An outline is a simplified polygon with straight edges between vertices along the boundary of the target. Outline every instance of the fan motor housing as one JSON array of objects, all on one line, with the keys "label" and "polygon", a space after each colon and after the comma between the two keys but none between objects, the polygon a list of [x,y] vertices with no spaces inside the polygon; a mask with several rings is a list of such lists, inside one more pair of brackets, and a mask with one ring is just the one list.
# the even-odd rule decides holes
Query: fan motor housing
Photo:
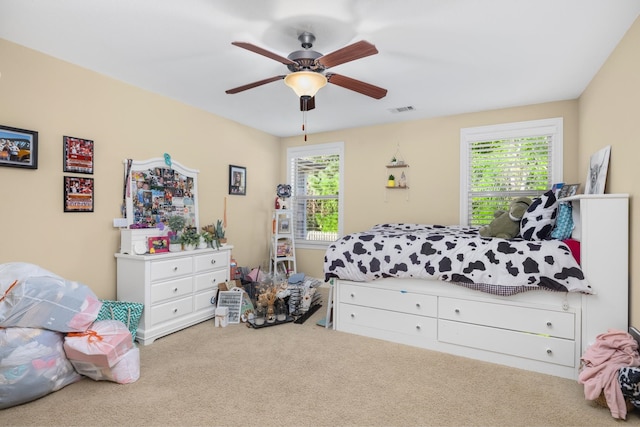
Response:
[{"label": "fan motor housing", "polygon": [[297,63],[299,66],[291,65],[287,65],[288,69],[293,72],[304,70],[317,71],[319,72],[324,70],[323,66],[315,61],[323,55],[317,51],[309,50],[299,50],[293,52],[289,54],[287,58]]}]

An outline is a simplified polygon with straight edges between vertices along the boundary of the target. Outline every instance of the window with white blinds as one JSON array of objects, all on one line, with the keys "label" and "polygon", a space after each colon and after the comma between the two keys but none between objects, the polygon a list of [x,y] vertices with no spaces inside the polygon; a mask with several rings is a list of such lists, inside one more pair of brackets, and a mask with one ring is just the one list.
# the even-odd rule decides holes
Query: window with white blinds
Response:
[{"label": "window with white blinds", "polygon": [[293,210],[296,247],[324,247],[338,238],[342,233],[342,202],[341,197],[343,185],[344,150],[342,142],[288,148],[288,169],[289,183],[292,188],[292,196],[289,202]]},{"label": "window with white blinds", "polygon": [[562,118],[550,119],[462,129],[461,136],[461,224],[477,226],[487,224],[494,218],[493,213],[498,209],[507,210],[510,202],[517,197],[536,197],[549,189],[554,182],[562,182],[562,141],[563,123]]}]

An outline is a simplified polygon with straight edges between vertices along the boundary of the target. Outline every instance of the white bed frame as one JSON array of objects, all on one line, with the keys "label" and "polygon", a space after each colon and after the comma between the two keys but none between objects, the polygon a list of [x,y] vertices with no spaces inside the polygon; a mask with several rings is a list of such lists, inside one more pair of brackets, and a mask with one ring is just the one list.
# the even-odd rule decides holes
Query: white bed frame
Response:
[{"label": "white bed frame", "polygon": [[334,281],[334,330],[357,334],[567,378],[577,379],[581,355],[598,335],[610,329],[628,330],[628,290],[629,286],[628,263],[628,194],[606,194],[601,195],[579,195],[564,199],[572,202],[575,227],[573,237],[581,242],[581,263],[585,276],[596,294],[592,295],[543,291],[531,291],[508,297],[495,296],[445,282],[389,278],[368,282]]}]

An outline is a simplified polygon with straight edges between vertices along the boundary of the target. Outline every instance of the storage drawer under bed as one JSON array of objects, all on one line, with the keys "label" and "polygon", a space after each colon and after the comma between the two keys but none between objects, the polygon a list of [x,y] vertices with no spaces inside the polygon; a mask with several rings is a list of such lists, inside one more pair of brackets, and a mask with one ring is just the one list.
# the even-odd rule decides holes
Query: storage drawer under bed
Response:
[{"label": "storage drawer under bed", "polygon": [[350,304],[376,308],[421,316],[437,317],[437,297],[431,295],[427,295],[399,290],[393,290],[366,287],[349,284],[341,284],[339,290],[339,301]]}]

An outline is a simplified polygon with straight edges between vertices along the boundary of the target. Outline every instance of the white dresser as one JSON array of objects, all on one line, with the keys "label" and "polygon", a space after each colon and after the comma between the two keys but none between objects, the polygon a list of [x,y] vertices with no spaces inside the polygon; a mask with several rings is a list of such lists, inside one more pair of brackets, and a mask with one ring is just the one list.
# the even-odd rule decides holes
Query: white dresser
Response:
[{"label": "white dresser", "polygon": [[117,299],[121,301],[139,302],[144,304],[144,308],[137,332],[136,340],[145,345],[150,344],[158,338],[214,317],[215,301],[218,289],[218,284],[229,280],[230,257],[232,246],[226,245],[218,249],[206,249],[149,255],[141,255],[115,254],[117,261]]}]

